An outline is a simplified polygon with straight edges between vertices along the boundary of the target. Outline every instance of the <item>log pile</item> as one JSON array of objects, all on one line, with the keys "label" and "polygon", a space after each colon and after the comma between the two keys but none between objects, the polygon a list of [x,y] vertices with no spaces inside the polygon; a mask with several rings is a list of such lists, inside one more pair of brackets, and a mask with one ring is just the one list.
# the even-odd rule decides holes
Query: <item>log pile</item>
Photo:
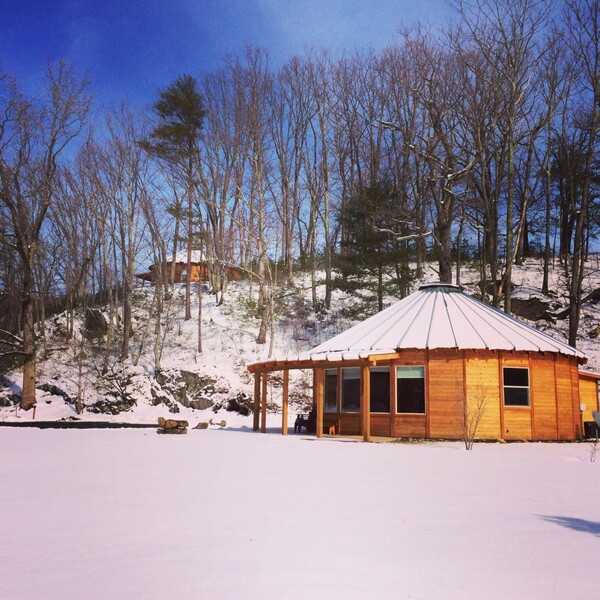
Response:
[{"label": "log pile", "polygon": [[187,428],[189,424],[187,420],[165,419],[159,416],[158,421],[158,426],[157,433],[162,434],[187,434]]}]

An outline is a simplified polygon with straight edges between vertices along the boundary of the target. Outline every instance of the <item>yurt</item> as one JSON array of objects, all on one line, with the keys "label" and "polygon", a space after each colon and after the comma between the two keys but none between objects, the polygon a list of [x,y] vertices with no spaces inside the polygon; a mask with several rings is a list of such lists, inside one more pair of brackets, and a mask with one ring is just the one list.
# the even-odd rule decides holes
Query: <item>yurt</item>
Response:
[{"label": "yurt", "polygon": [[[598,375],[578,370],[587,360],[584,353],[535,329],[463,292],[461,287],[445,284],[430,284],[301,356],[277,358],[248,366],[254,377],[254,429],[265,430],[268,381],[274,371],[283,371],[282,433],[287,433],[289,369],[312,369],[314,374],[315,434],[360,435],[367,442],[372,436],[435,439],[463,439],[468,432],[477,439],[496,440],[575,440],[583,437],[584,421],[590,421],[592,411],[598,411]],[[584,390],[586,403],[581,402]]]}]

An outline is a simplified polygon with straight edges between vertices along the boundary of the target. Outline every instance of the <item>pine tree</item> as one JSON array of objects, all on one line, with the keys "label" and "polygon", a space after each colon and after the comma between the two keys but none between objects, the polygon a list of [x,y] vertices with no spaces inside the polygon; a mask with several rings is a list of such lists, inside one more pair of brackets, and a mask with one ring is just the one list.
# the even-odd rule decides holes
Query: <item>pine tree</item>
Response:
[{"label": "pine tree", "polygon": [[[189,75],[182,75],[165,89],[159,92],[159,97],[153,107],[160,122],[151,133],[150,139],[140,142],[146,150],[176,168],[180,174],[185,187],[187,199],[187,232],[186,236],[187,248],[187,274],[191,272],[193,233],[193,202],[199,152],[199,136],[201,132],[205,115],[204,104],[195,78]],[[185,320],[191,319],[191,294],[190,277],[186,278],[186,287]],[[180,214],[177,204],[173,208],[175,215]]]}]

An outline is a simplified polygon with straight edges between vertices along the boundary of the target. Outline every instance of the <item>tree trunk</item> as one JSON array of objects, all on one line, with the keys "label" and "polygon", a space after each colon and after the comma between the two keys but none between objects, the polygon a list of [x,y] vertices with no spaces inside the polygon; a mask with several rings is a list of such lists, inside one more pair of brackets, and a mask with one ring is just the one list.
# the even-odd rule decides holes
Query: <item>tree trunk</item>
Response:
[{"label": "tree trunk", "polygon": [[507,184],[508,188],[507,192],[506,209],[506,259],[505,274],[503,278],[504,304],[504,310],[507,314],[511,314],[512,310],[512,269],[514,242],[513,222],[514,218],[514,199],[515,172],[514,157],[515,153],[514,132],[514,115],[511,110],[509,117],[508,142],[507,171]]},{"label": "tree trunk", "polygon": [[265,295],[263,298],[263,307],[261,317],[261,321],[258,335],[256,341],[257,344],[266,344],[267,332],[268,332],[271,318],[271,312],[272,308],[271,299]]},{"label": "tree trunk", "polygon": [[187,239],[187,255],[186,268],[187,270],[185,286],[185,319],[186,321],[191,319],[191,283],[190,279],[192,258],[192,241],[193,219],[193,191],[192,170],[193,168],[191,154],[190,156],[188,167],[188,187],[187,191],[188,199]]},{"label": "tree trunk", "polygon": [[443,222],[439,223],[437,229],[438,236],[437,238],[439,253],[438,263],[439,267],[439,278],[441,283],[452,283],[452,271],[451,248],[451,227],[449,221],[444,220]]},{"label": "tree trunk", "polygon": [[383,267],[380,261],[378,267],[378,284],[377,288],[378,302],[378,310],[381,311],[383,310]]},{"label": "tree trunk", "polygon": [[550,226],[551,218],[551,184],[551,170],[549,152],[548,150],[546,157],[546,163],[547,167],[546,171],[545,192],[545,243],[543,269],[543,279],[541,292],[546,295],[549,293],[549,276],[551,252]]},{"label": "tree trunk", "polygon": [[23,377],[22,394],[20,406],[23,410],[28,410],[34,406],[36,402],[36,366],[35,343],[35,331],[33,297],[33,277],[26,265],[24,274],[22,308],[23,330],[23,351],[25,355],[25,360],[23,366]]},{"label": "tree trunk", "polygon": [[198,284],[198,316],[197,339],[197,351],[201,354],[203,350],[202,345],[202,299],[203,295],[202,288],[202,275]]}]

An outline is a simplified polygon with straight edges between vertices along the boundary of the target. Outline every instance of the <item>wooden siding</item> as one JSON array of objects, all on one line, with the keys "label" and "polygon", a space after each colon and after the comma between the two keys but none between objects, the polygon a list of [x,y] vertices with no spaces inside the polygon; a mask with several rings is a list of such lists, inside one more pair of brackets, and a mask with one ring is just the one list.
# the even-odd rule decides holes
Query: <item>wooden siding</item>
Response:
[{"label": "wooden siding", "polygon": [[[502,438],[508,440],[532,440],[532,406],[531,373],[529,355],[528,353],[509,352],[499,352],[500,361],[499,378],[499,384],[502,419]],[[503,367],[529,368],[529,396],[530,406],[522,407],[514,407],[504,405]]]},{"label": "wooden siding", "polygon": [[555,364],[556,393],[557,401],[557,407],[558,439],[565,440],[574,439],[575,435],[574,426],[573,403],[573,391],[571,379],[571,365],[569,359],[558,355]]},{"label": "wooden siding", "polygon": [[581,403],[585,404],[585,409],[583,412],[583,421],[588,422],[593,421],[592,411],[598,411],[599,408],[598,403],[598,380],[593,378],[588,378],[583,375],[579,374],[579,385],[580,399]]},{"label": "wooden siding", "polygon": [[450,351],[431,351],[426,371],[426,410],[428,417],[428,437],[435,438],[448,438],[459,439],[463,436],[464,414],[464,400],[463,357],[462,352]]},{"label": "wooden siding", "polygon": [[500,405],[501,399],[498,362],[498,354],[491,352],[465,352],[466,393],[468,410],[474,410],[480,397],[484,399],[483,413],[476,434],[476,439],[502,439]]},{"label": "wooden siding", "polygon": [[529,407],[504,407],[504,433],[503,438],[507,440],[531,440],[531,415]]},{"label": "wooden siding", "polygon": [[398,415],[394,418],[393,437],[408,437],[425,438],[427,437],[426,422],[426,416],[419,414],[401,414],[403,415]]},{"label": "wooden siding", "polygon": [[533,439],[540,440],[555,440],[558,436],[556,401],[556,389],[554,377],[555,365],[554,357],[550,355],[540,355],[532,358],[531,379],[531,397],[534,407],[533,420],[534,424]]},{"label": "wooden siding", "polygon": [[400,361],[396,361],[398,365],[422,364],[426,361],[427,354],[425,350],[404,350],[399,353],[400,357]]},{"label": "wooden siding", "polygon": [[391,428],[391,420],[389,414],[385,414],[371,413],[370,418],[370,430],[371,436],[376,436],[389,437],[392,435]]},{"label": "wooden siding", "polygon": [[361,432],[360,413],[339,413],[339,435],[359,435]]},{"label": "wooden siding", "polygon": [[582,414],[580,408],[581,405],[579,387],[579,374],[578,365],[575,360],[570,360],[571,372],[572,407],[573,413],[573,422],[575,439],[583,439],[583,429]]}]

